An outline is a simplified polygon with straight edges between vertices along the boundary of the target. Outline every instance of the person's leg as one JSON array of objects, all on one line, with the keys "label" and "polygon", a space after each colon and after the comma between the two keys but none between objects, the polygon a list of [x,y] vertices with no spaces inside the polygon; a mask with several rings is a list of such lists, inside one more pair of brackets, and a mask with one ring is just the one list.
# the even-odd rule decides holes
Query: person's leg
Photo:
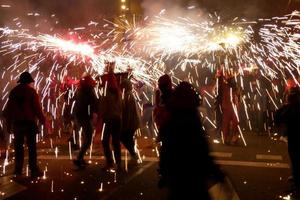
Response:
[{"label": "person's leg", "polygon": [[230,121],[230,117],[228,112],[224,110],[222,114],[221,129],[221,134],[223,134],[224,143],[227,144],[230,142],[229,139],[229,135]]},{"label": "person's leg", "polygon": [[16,131],[14,134],[14,142],[15,160],[15,169],[14,173],[17,175],[21,175],[22,173],[23,164],[24,160],[24,146],[23,148],[24,142],[24,133],[20,131]]},{"label": "person's leg", "polygon": [[135,143],[134,142],[134,132],[136,131],[130,130],[126,130],[121,133],[121,141],[132,157],[135,157],[136,155],[134,147]]},{"label": "person's leg", "polygon": [[152,112],[153,114],[153,109],[151,109],[150,112],[150,116],[147,123],[148,123],[149,130],[150,134],[152,137],[152,138],[156,136],[154,130],[154,122]]},{"label": "person's leg", "polygon": [[236,144],[238,141],[239,130],[238,129],[238,123],[239,125],[236,114],[235,114],[233,110],[230,117],[231,118],[232,132],[232,136],[231,140],[232,144]]},{"label": "person's leg", "polygon": [[36,133],[34,132],[29,132],[27,133],[26,134],[26,142],[28,147],[29,159],[29,167],[32,173],[33,172],[38,170],[37,161],[37,157],[36,140]]},{"label": "person's leg", "polygon": [[123,144],[125,148],[129,151],[129,142],[130,144],[129,139],[129,135],[128,137],[129,131],[128,130],[124,130],[121,132],[120,139],[121,143]]},{"label": "person's leg", "polygon": [[112,153],[110,147],[110,135],[112,131],[111,128],[112,130],[112,125],[111,121],[105,121],[105,126],[103,136],[102,144],[105,158],[106,158],[106,163],[108,167],[112,166],[113,164]]},{"label": "person's leg", "polygon": [[118,167],[122,166],[121,165],[121,152],[120,137],[121,131],[120,133],[121,125],[121,120],[117,119],[114,119],[112,125],[112,133],[111,131],[112,137],[112,143],[114,151],[115,160]]},{"label": "person's leg", "polygon": [[292,167],[291,165],[292,174],[294,182],[296,189],[299,189],[300,191],[300,157],[299,153],[298,153],[300,149],[296,146],[298,146],[297,144],[291,145],[289,142],[288,150],[291,162]]},{"label": "person's leg", "polygon": [[71,123],[71,129],[70,134],[68,139],[68,143],[71,143],[71,145],[74,150],[78,150],[79,148],[79,132],[80,128],[78,127],[80,127],[79,123],[75,120],[74,119]]},{"label": "person's leg", "polygon": [[37,157],[36,140],[37,128],[36,124],[32,123],[28,123],[27,126],[25,136],[26,134],[26,141],[28,149],[29,159],[29,166],[31,173],[31,177],[34,178],[41,176],[42,176],[42,173],[39,168],[37,164]]},{"label": "person's leg", "polygon": [[222,124],[222,114],[221,107],[219,106],[217,106],[215,111],[215,115],[216,129],[216,134],[215,132],[216,136],[215,134],[217,140],[221,139],[222,138],[221,134]]},{"label": "person's leg", "polygon": [[89,147],[90,147],[92,139],[93,129],[91,122],[88,120],[80,122],[80,123],[82,127],[83,135],[83,143],[80,150],[78,155],[77,160],[82,161],[84,160],[84,156]]}]

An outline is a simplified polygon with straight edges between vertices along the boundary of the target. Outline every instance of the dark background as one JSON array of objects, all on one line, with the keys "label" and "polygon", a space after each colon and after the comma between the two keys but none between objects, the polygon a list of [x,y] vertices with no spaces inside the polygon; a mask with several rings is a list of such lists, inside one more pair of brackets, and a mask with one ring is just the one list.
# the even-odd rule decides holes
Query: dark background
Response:
[{"label": "dark background", "polygon": [[[59,19],[60,24],[56,26],[64,26],[73,27],[85,25],[91,20],[96,21],[102,19],[103,17],[110,18],[120,15],[120,0],[1,0],[0,4],[6,4],[11,5],[11,8],[0,8],[0,25],[6,24],[15,17],[28,18],[28,23],[38,23],[41,17],[46,18],[56,13],[56,19]],[[185,13],[187,6],[195,5],[201,12],[208,13],[216,12],[222,16],[222,18],[233,18],[237,16],[249,19],[255,19],[263,17],[278,16],[283,15],[299,8],[300,8],[300,0],[192,0],[126,0],[131,13],[141,16],[156,14],[162,9],[175,10],[175,15],[179,8]],[[38,12],[41,16],[33,18],[27,16],[27,12]]]}]

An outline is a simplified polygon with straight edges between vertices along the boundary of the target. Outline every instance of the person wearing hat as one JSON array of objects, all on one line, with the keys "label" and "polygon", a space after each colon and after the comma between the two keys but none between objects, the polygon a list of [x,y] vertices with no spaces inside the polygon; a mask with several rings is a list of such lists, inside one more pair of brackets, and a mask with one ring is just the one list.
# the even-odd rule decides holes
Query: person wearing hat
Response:
[{"label": "person wearing hat", "polygon": [[15,133],[14,134],[15,166],[14,174],[18,176],[22,175],[24,158],[24,138],[26,138],[26,142],[28,147],[29,155],[29,167],[31,171],[31,177],[36,178],[43,175],[39,168],[37,164],[36,137],[38,130],[37,121],[45,125],[45,116],[44,116],[38,94],[31,84],[34,80],[29,72],[23,72],[20,76],[18,82],[17,80],[18,85],[12,89],[9,95],[8,103],[3,112],[6,121],[7,131]]}]

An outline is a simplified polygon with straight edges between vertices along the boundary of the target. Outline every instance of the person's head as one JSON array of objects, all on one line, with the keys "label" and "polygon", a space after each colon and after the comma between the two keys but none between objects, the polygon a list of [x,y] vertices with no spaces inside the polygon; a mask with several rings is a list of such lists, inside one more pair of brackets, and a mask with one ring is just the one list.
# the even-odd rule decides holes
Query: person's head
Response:
[{"label": "person's head", "polygon": [[80,81],[80,86],[83,87],[93,87],[95,86],[95,82],[91,75],[87,73],[84,73],[82,76],[81,80]]},{"label": "person's head", "polygon": [[17,82],[17,83],[24,84],[29,84],[34,82],[34,80],[29,72],[26,71],[22,73],[21,74],[18,81]]},{"label": "person's head", "polygon": [[124,92],[128,92],[132,91],[132,84],[130,80],[131,79],[125,79],[123,80],[122,81],[121,86],[122,90],[126,91]]},{"label": "person's head", "polygon": [[287,100],[289,104],[296,104],[300,103],[300,88],[296,86],[297,87],[292,87],[290,90],[289,94],[287,98]]},{"label": "person's head", "polygon": [[225,69],[224,72],[224,78],[226,79],[230,79],[234,77],[234,72],[232,68],[228,69]]},{"label": "person's head", "polygon": [[166,74],[162,76],[158,79],[158,87],[161,92],[164,93],[170,92],[172,89],[172,81],[170,76]]},{"label": "person's head", "polygon": [[115,67],[115,62],[111,61],[107,61],[106,63],[105,61],[105,72],[108,73],[114,73]]},{"label": "person's head", "polygon": [[186,82],[181,82],[175,89],[173,94],[173,98],[172,103],[173,108],[180,109],[195,109],[200,106],[200,98],[198,94],[190,83]]}]

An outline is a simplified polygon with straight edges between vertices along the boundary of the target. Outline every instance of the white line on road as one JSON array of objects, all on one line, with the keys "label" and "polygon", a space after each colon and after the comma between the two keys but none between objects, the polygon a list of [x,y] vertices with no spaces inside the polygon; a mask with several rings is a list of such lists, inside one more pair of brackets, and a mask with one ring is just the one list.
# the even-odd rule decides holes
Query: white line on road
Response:
[{"label": "white line on road", "polygon": [[211,152],[210,155],[216,157],[231,158],[232,157],[232,153],[224,152]]},{"label": "white line on road", "polygon": [[241,166],[250,167],[255,167],[272,168],[281,168],[286,169],[291,168],[288,166],[290,165],[286,163],[274,162],[258,162],[244,161],[240,161],[222,160],[217,160],[216,162],[221,165]]},{"label": "white line on road", "polygon": [[257,154],[256,157],[256,159],[269,160],[283,160],[283,157],[280,155],[273,155],[261,154]]},{"label": "white line on road", "polygon": [[[217,163],[223,165],[241,166],[250,167],[254,167],[273,168],[281,168],[286,169],[290,168],[288,163],[274,162],[259,162],[243,161],[223,160],[216,160]],[[57,158],[53,155],[41,155],[43,156],[39,156],[38,159],[43,160],[49,160],[51,159],[56,160],[54,159],[61,160],[70,160],[69,156],[58,156]],[[144,160],[142,161],[153,162],[157,162],[159,158],[155,157],[146,157],[142,159]],[[92,160],[103,160],[106,159],[102,156],[92,156]],[[126,157],[122,157],[123,161],[125,158]]]}]

